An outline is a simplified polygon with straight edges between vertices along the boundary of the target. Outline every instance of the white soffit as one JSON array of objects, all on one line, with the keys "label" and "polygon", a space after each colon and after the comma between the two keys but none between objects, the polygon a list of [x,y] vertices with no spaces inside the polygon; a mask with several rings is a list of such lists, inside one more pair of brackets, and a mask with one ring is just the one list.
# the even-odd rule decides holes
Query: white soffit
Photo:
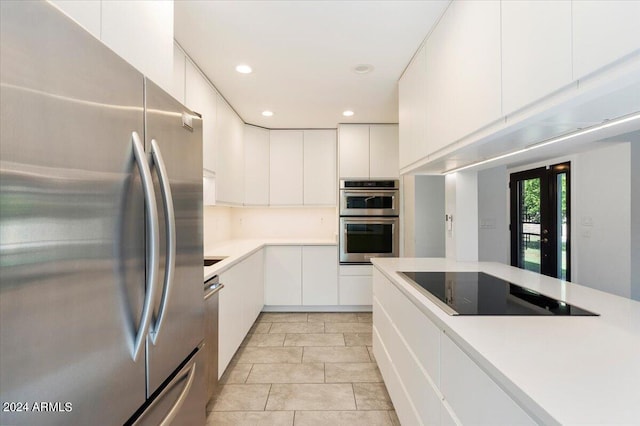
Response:
[{"label": "white soffit", "polygon": [[[413,1],[202,1],[184,0],[175,2],[175,38],[246,122],[270,128],[335,128],[339,122],[368,123],[392,123],[398,121],[397,81],[422,42],[449,4],[449,0]],[[352,68],[362,63],[374,66],[373,72],[362,74],[354,72]],[[237,64],[247,64],[253,68],[253,73],[244,75],[234,71]],[[341,113],[348,109],[354,111],[353,117],[345,118]],[[272,118],[261,115],[264,110],[274,111]]]}]

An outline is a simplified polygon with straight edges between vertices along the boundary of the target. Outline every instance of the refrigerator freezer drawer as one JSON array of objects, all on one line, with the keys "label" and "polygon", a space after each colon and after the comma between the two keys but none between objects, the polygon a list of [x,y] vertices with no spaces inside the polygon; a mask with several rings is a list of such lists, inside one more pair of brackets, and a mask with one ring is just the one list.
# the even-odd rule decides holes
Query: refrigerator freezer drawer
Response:
[{"label": "refrigerator freezer drawer", "polygon": [[202,345],[180,369],[172,376],[171,380],[154,394],[150,403],[138,417],[127,423],[135,426],[180,425],[204,425],[206,420],[206,393],[204,375],[204,362]]}]

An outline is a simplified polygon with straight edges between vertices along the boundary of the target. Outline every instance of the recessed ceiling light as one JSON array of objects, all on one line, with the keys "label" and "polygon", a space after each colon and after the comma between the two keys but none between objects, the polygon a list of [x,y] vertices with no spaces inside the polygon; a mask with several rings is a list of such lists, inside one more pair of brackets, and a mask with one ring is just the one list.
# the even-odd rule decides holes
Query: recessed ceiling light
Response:
[{"label": "recessed ceiling light", "polygon": [[354,114],[354,112],[350,110],[347,110],[343,112],[343,116],[348,117],[355,115]]},{"label": "recessed ceiling light", "polygon": [[374,67],[372,65],[368,64],[358,64],[360,65],[356,65],[353,69],[354,72],[358,74],[365,74],[370,72],[373,71]]},{"label": "recessed ceiling light", "polygon": [[262,112],[262,115],[266,117],[270,117],[274,115],[274,113],[272,111],[266,110]]},{"label": "recessed ceiling light", "polygon": [[236,66],[236,71],[243,74],[248,74],[252,72],[252,68],[250,66],[242,64]]}]

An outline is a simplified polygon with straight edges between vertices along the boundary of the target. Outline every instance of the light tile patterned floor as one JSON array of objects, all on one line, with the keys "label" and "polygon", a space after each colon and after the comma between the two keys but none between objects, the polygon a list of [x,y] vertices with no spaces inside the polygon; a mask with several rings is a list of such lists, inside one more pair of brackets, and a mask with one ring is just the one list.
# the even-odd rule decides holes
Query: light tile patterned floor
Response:
[{"label": "light tile patterned floor", "polygon": [[400,425],[374,359],[371,344],[371,313],[262,313],[259,317],[234,357],[222,378],[217,393],[208,405],[207,426],[230,425],[272,425],[276,426],[305,425],[357,426]]}]

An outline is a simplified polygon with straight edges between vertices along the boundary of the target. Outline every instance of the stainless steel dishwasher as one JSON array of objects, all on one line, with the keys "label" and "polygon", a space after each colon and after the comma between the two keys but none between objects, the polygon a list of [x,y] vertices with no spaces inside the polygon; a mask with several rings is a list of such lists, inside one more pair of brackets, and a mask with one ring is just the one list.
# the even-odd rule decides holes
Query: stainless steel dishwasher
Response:
[{"label": "stainless steel dishwasher", "polygon": [[204,364],[205,370],[204,374],[207,384],[207,400],[211,399],[217,387],[218,381],[218,313],[219,291],[225,286],[219,282],[219,277],[216,275],[204,282],[205,324],[205,343],[204,350],[205,360]]}]

